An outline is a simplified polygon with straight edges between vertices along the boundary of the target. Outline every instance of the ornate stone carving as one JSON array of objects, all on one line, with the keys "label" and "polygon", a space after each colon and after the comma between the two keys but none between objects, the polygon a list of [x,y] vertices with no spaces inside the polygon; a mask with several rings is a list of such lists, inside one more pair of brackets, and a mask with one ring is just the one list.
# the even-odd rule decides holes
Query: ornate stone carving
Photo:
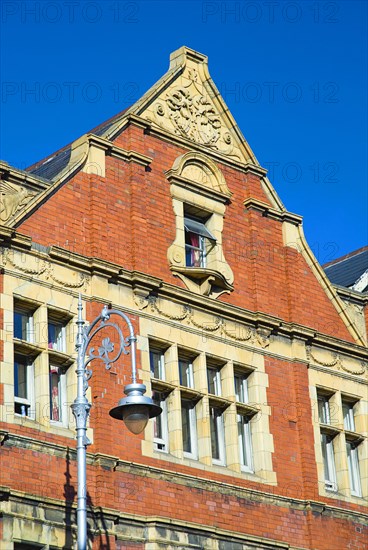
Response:
[{"label": "ornate stone carving", "polygon": [[220,317],[206,315],[205,320],[202,313],[193,309],[189,306],[180,306],[170,302],[167,307],[163,307],[160,299],[154,296],[147,298],[147,303],[153,313],[157,313],[163,317],[174,321],[185,322],[197,329],[209,334],[214,334],[219,337],[226,338],[240,342],[245,342],[265,348],[269,346],[270,342],[270,331],[263,329],[257,329],[238,323],[228,321]]},{"label": "ornate stone carving", "polygon": [[330,354],[331,359],[327,361],[320,358],[314,353],[312,351],[312,346],[306,346],[306,353],[308,361],[312,361],[316,364],[325,367],[338,369],[350,374],[357,375],[362,375],[368,372],[368,367],[367,363],[363,361],[353,360],[352,361],[357,364],[357,369],[350,365],[351,361],[350,360],[348,366],[347,363],[348,359],[339,355],[341,354],[335,353]]},{"label": "ornate stone carving", "polygon": [[27,204],[35,195],[26,188],[22,186],[17,186],[1,180],[0,187],[0,221],[5,222],[10,218],[19,210]]},{"label": "ornate stone carving", "polygon": [[[0,249],[0,263],[4,268],[8,265],[28,275],[37,277],[44,276],[45,280],[51,279],[54,282],[66,288],[81,288],[86,289],[89,283],[89,277],[82,273],[74,273],[77,280],[73,277],[73,281],[71,277],[63,279],[55,273],[55,265],[45,259],[37,257],[27,256],[27,261],[24,261],[24,256],[18,255],[21,257],[17,259],[17,254],[6,247],[5,248]],[[32,265],[32,258],[32,257],[34,262]]]},{"label": "ornate stone carving", "polygon": [[[200,93],[194,95],[186,87],[176,87],[167,96],[166,101],[167,111],[175,129],[175,133],[194,141],[205,145],[214,146],[219,139],[220,135],[221,122],[213,107],[206,97]],[[165,112],[159,103],[159,112]]]},{"label": "ornate stone carving", "polygon": [[163,129],[178,136],[188,139],[193,142],[209,147],[214,150],[238,160],[242,160],[242,154],[224,121],[222,116],[205,87],[199,72],[195,67],[187,66],[182,76],[147,109],[143,116],[148,120]]}]

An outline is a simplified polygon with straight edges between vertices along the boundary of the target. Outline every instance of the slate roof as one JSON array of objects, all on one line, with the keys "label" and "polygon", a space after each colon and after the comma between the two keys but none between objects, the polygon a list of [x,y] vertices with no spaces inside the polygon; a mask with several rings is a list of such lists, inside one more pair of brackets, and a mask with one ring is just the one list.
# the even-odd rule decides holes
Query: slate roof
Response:
[{"label": "slate roof", "polygon": [[48,180],[51,180],[66,167],[70,159],[71,153],[71,145],[66,148],[52,155],[42,162],[35,165],[26,171],[30,173]]},{"label": "slate roof", "polygon": [[[27,168],[26,171],[34,175],[50,181],[56,179],[58,174],[62,172],[68,164],[71,154],[72,144],[69,144],[56,152]],[[98,136],[103,136],[109,129],[127,110],[127,108],[91,130],[88,133],[94,134]]]},{"label": "slate roof", "polygon": [[364,272],[368,270],[368,245],[347,255],[337,259],[323,266],[325,273],[333,284],[349,288],[354,285]]}]

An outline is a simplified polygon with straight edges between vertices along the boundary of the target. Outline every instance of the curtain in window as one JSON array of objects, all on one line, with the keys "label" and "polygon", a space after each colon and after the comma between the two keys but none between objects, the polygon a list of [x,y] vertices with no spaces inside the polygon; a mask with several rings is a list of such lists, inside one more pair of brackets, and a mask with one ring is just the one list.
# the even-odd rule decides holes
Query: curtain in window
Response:
[{"label": "curtain in window", "polygon": [[200,242],[200,238],[198,234],[187,232],[186,235],[186,242],[189,246],[186,247],[186,264],[191,267],[201,267],[201,257]]},{"label": "curtain in window", "polygon": [[58,367],[52,367],[50,370],[50,376],[51,404],[50,402],[51,408],[51,420],[60,421],[60,407],[59,384],[59,371]]}]

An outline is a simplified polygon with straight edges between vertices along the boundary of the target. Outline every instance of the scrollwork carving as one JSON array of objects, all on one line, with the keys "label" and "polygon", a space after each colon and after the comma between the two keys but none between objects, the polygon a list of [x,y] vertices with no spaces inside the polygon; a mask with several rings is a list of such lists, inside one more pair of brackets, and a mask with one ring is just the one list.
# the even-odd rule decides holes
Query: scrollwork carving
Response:
[{"label": "scrollwork carving", "polygon": [[234,141],[220,113],[210,97],[202,81],[198,71],[194,68],[187,68],[183,75],[164,93],[147,110],[145,114],[146,119],[156,124],[163,129],[201,145],[209,147],[216,151],[240,160],[242,156],[238,147],[235,146]]},{"label": "scrollwork carving", "polygon": [[263,329],[257,329],[238,323],[231,323],[220,317],[216,317],[206,320],[197,320],[197,316],[201,314],[197,310],[193,310],[190,306],[177,306],[180,311],[176,314],[171,302],[170,307],[163,309],[157,297],[150,297],[149,302],[151,310],[168,319],[175,321],[185,321],[190,325],[206,333],[218,334],[217,336],[231,339],[240,342],[249,342],[253,344],[261,346],[263,348],[268,347],[270,342],[270,331]]},{"label": "scrollwork carving", "polygon": [[197,143],[209,146],[215,146],[220,137],[221,121],[213,106],[206,97],[200,94],[192,95],[189,90],[182,87],[177,87],[168,94],[166,99],[167,111],[174,127],[176,133]]},{"label": "scrollwork carving", "polygon": [[315,353],[312,352],[311,346],[306,346],[306,353],[308,361],[312,360],[315,364],[326,367],[331,368],[335,367],[339,370],[342,370],[347,373],[355,375],[362,375],[368,371],[368,366],[366,362],[362,361],[360,363],[360,367],[356,368],[351,367],[346,365],[346,358],[342,357],[337,353],[333,353],[333,358],[329,361],[324,361],[318,358]]},{"label": "scrollwork carving", "polygon": [[55,274],[55,266],[49,261],[42,258],[34,257],[34,259],[36,266],[32,267],[29,265],[31,256],[27,256],[27,261],[19,262],[16,258],[16,254],[8,248],[1,249],[0,262],[2,266],[10,265],[12,267],[27,275],[39,277],[43,275],[47,281],[49,279],[65,288],[86,288],[89,283],[89,277],[82,273],[77,273],[77,281],[74,282],[70,279],[62,279]]},{"label": "scrollwork carving", "polygon": [[26,188],[22,186],[13,185],[5,181],[1,181],[0,188],[0,220],[4,222],[8,221],[14,214],[28,203],[35,195]]}]

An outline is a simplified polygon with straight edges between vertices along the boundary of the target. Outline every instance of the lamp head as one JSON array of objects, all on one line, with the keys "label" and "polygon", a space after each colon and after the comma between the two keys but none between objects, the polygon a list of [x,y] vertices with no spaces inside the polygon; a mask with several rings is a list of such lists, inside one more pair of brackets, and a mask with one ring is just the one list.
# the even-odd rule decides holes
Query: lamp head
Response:
[{"label": "lamp head", "polygon": [[124,390],[126,396],[120,400],[117,406],[110,410],[109,415],[116,419],[125,421],[126,426],[132,433],[137,434],[142,433],[147,424],[149,419],[157,416],[162,413],[162,408],[155,404],[153,402],[151,398],[143,395],[146,391],[145,385],[136,383],[133,383],[126,386]]}]

